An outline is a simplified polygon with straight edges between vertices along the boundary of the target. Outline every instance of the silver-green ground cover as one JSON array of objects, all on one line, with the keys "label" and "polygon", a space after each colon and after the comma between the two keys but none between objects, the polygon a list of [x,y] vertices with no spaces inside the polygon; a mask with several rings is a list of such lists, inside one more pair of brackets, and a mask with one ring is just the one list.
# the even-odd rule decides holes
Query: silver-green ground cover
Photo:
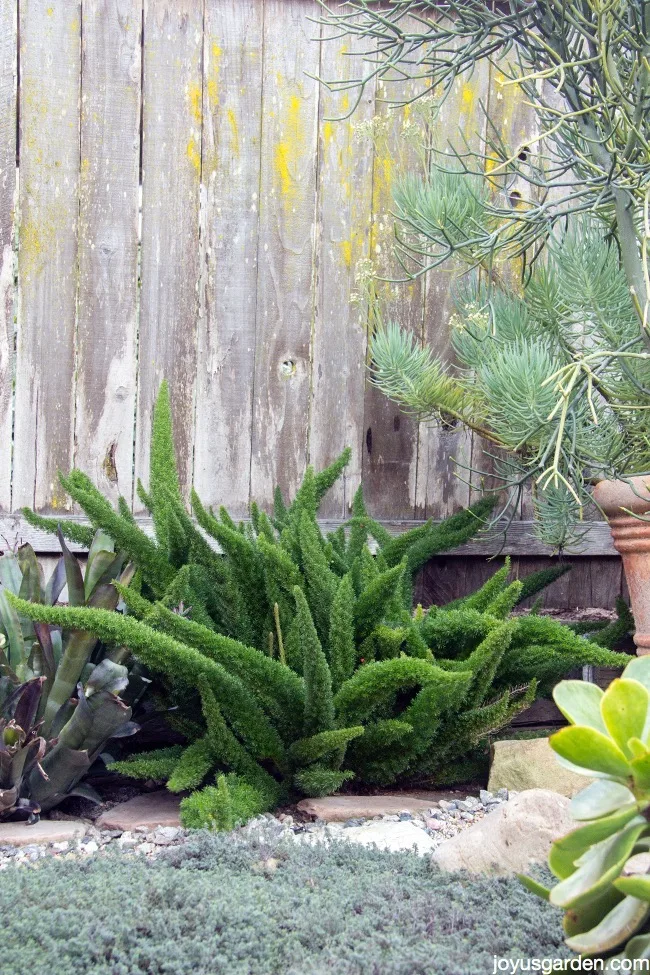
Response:
[{"label": "silver-green ground cover", "polygon": [[273,841],[243,842],[228,836],[198,834],[194,840],[155,861],[116,853],[79,860],[44,859],[29,867],[9,868],[0,873],[0,971],[5,975],[35,972],[51,975],[136,975],[330,975],[479,975],[494,972],[494,955],[516,957],[565,957],[568,953],[562,942],[561,913],[524,891],[515,879],[476,879],[439,873],[414,854],[389,854],[342,845],[324,846],[276,845]]}]

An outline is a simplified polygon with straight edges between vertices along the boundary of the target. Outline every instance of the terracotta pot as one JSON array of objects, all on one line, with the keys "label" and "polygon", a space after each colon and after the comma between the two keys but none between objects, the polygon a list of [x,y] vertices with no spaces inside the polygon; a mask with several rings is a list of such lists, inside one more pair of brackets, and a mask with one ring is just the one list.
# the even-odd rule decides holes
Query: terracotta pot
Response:
[{"label": "terracotta pot", "polygon": [[628,480],[602,481],[597,484],[593,492],[594,498],[604,511],[608,519],[615,547],[621,555],[636,625],[635,641],[638,655],[650,654],[650,521],[642,521],[627,514],[621,509],[627,509],[638,515],[650,515],[650,477],[636,475]]}]

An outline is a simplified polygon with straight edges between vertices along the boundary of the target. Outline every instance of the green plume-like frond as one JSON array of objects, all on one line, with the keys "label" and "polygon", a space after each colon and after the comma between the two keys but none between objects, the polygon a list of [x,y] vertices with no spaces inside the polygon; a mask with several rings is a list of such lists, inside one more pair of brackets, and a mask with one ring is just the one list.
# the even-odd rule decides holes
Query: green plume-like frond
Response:
[{"label": "green plume-like frond", "polygon": [[302,647],[304,670],[305,693],[304,733],[307,737],[323,731],[331,730],[334,726],[334,711],[331,674],[317,634],[306,597],[300,588],[296,587],[294,592],[297,608],[296,620]]},{"label": "green plume-like frond", "polygon": [[388,323],[377,329],[371,340],[370,347],[372,381],[382,392],[409,412],[424,420],[444,417],[458,419],[472,427],[474,417],[477,413],[477,402],[472,392],[450,374],[446,365],[434,357],[428,349],[420,347],[415,336],[393,323]]}]

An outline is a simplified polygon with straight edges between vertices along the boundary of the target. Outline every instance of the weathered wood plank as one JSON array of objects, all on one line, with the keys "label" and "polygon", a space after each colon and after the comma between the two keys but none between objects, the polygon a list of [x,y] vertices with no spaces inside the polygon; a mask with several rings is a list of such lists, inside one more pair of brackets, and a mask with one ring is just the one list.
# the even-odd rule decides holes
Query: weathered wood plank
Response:
[{"label": "weathered wood plank", "polygon": [[[364,495],[376,518],[408,518],[414,515],[416,497],[418,428],[415,420],[404,413],[371,383],[366,384],[364,408],[365,446],[363,458]],[[373,174],[373,189],[371,255],[379,279],[401,278],[405,275],[394,256],[393,192],[396,179],[417,166],[417,152],[404,137],[404,125],[410,117],[410,107],[390,106],[390,101],[399,101],[413,96],[420,86],[418,82],[399,84],[381,81],[377,85],[377,107],[374,131],[375,156]],[[377,291],[383,319],[395,321],[418,336],[422,335],[424,308],[424,281],[419,279],[411,282],[395,284],[385,281],[377,282]]]},{"label": "weathered wood plank", "polygon": [[20,313],[17,352],[15,420],[13,506],[31,505],[41,510],[58,509],[67,504],[56,473],[71,468],[73,453],[75,307],[76,303],[79,158],[80,0],[63,4],[39,0],[22,0],[20,7],[20,191],[19,278]]},{"label": "weathered wood plank", "polygon": [[[469,504],[469,468],[471,453],[471,433],[459,425],[452,427],[430,422],[419,424],[415,517],[444,517]],[[457,78],[452,89],[437,110],[432,110],[432,103],[428,100],[412,105],[411,127],[423,127],[427,143],[433,147],[432,165],[444,163],[443,152],[462,151],[467,145],[479,152],[484,138],[485,121],[479,105],[488,83],[487,65],[482,64],[470,75]],[[451,291],[450,266],[429,271],[425,278],[425,303],[423,339],[434,355],[445,361],[453,361],[450,322],[454,309]]]},{"label": "weathered wood plank", "polygon": [[263,12],[262,0],[206,0],[204,54],[203,179],[206,195],[203,231],[207,242],[202,287],[203,314],[200,321],[196,413],[195,486],[204,503],[225,505],[235,517],[246,513],[248,508],[252,438],[252,394],[254,373],[257,290],[257,238],[259,214],[260,147],[262,100]]},{"label": "weathered wood plank", "polygon": [[[488,143],[501,139],[506,153],[517,156],[522,163],[538,150],[538,126],[535,113],[517,86],[504,84],[509,67],[507,59],[502,70],[493,64],[482,95],[489,122],[486,137]],[[530,186],[512,172],[512,166],[500,165],[502,150],[489,144],[485,148],[486,157],[485,167],[499,206],[520,209],[530,192]],[[472,469],[477,472],[471,480],[477,489],[471,492],[471,501],[480,495],[479,486],[493,489],[503,486],[503,479],[496,476],[498,460],[510,456],[477,434],[472,437]],[[512,290],[520,290],[519,274],[522,261],[507,261],[498,268]],[[526,486],[516,517],[533,517],[530,489]]]},{"label": "weathered wood plank", "polygon": [[[363,448],[363,415],[366,375],[365,362],[367,309],[364,302],[351,303],[358,261],[369,258],[370,219],[372,202],[372,147],[359,141],[356,135],[359,125],[367,124],[375,110],[374,86],[368,85],[352,118],[344,118],[350,108],[349,94],[321,93],[319,128],[319,194],[320,236],[317,265],[318,280],[312,363],[312,385],[309,458],[317,470],[326,467],[348,445],[352,450],[352,457],[344,474],[325,497],[321,510],[323,517],[348,515],[352,499],[361,479]],[[357,77],[363,65],[362,58],[352,52],[365,50],[365,45],[356,40],[350,43],[330,41],[324,44],[321,53],[321,78]]]},{"label": "weathered wood plank", "polygon": [[[440,558],[447,562],[450,575],[457,570],[453,564],[457,557],[459,561],[468,556],[479,556],[484,560],[498,553],[502,556],[509,554],[515,557],[524,550],[528,556],[550,556],[550,550],[531,535],[532,523],[522,521],[511,524],[505,544],[502,537],[494,532],[490,532],[456,549],[446,558],[443,553],[432,561],[435,566]],[[54,536],[30,526],[19,512],[12,514],[0,514],[0,539],[5,539],[11,544],[18,539],[29,542],[40,552],[56,551],[58,544]],[[572,562],[588,561],[591,556],[617,556],[612,545],[608,527],[604,524],[595,523],[585,537],[583,551],[570,557]],[[422,522],[384,521],[383,525],[391,535],[397,535]],[[343,522],[339,519],[318,519],[323,532],[333,531]],[[526,573],[552,563],[527,561]],[[151,523],[147,516],[137,516],[138,523],[145,528]],[[485,570],[488,575],[502,564],[497,558],[489,563],[492,571]],[[83,516],[71,516],[83,524],[87,522]]]},{"label": "weathered wood plank", "polygon": [[137,290],[141,72],[141,38],[142,0],[102,0],[84,6],[83,16],[78,325],[76,431],[76,463],[113,502],[120,493],[131,501],[132,484],[137,326]]},{"label": "weathered wood plank", "polygon": [[11,458],[12,450],[14,342],[14,261],[13,243],[14,203],[16,184],[16,124],[17,6],[15,0],[6,0],[0,7],[0,509],[9,510],[11,503]]},{"label": "weathered wood plank", "polygon": [[269,503],[276,483],[288,495],[295,493],[306,463],[311,365],[311,337],[314,300],[313,262],[314,258],[318,103],[320,92],[318,83],[306,75],[318,76],[320,45],[312,40],[317,28],[305,18],[318,15],[318,5],[312,0],[296,3],[266,0],[263,78],[262,168],[261,173],[260,216],[251,496],[263,504]]},{"label": "weathered wood plank", "polygon": [[161,381],[166,378],[170,387],[179,473],[184,490],[192,480],[196,346],[200,257],[199,246],[199,205],[201,172],[203,0],[148,0],[145,9],[143,64],[143,159],[141,285],[135,467],[136,477],[148,482],[151,412]]},{"label": "weathered wood plank", "polygon": [[540,725],[542,726],[547,725],[554,727],[564,726],[567,723],[564,717],[552,700],[540,699],[532,703],[530,707],[515,717],[511,723],[511,727],[516,728],[530,727]]}]

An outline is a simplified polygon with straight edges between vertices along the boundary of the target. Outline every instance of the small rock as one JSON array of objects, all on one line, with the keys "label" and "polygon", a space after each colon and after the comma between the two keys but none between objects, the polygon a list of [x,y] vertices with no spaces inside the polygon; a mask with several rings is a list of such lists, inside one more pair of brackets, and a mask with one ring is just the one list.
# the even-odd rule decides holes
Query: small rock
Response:
[{"label": "small rock", "polygon": [[152,835],[152,840],[154,844],[164,846],[169,845],[176,841],[181,834],[181,830],[179,827],[161,826],[156,829]]},{"label": "small rock", "polygon": [[486,804],[490,801],[493,797],[492,793],[486,790],[481,789],[479,793],[479,799],[481,803]]},{"label": "small rock", "polygon": [[496,797],[504,801],[508,801],[509,797],[509,790],[504,787],[498,789],[496,793]]},{"label": "small rock", "polygon": [[400,819],[399,815],[384,815],[382,818],[384,822],[386,822],[395,823],[400,821]]},{"label": "small rock", "polygon": [[467,799],[468,800],[458,800],[456,803],[456,808],[463,812],[470,812],[474,808],[474,804],[471,800]]},{"label": "small rock", "polygon": [[461,820],[472,822],[474,821],[474,816],[473,814],[466,811],[461,811],[460,816]]},{"label": "small rock", "polygon": [[410,812],[406,811],[407,812],[400,812],[398,815],[398,820],[401,821],[409,821],[413,820],[413,816]]},{"label": "small rock", "polygon": [[139,841],[130,831],[124,831],[117,840],[117,846],[121,849],[133,849],[138,845]]},{"label": "small rock", "polygon": [[443,829],[443,823],[437,819],[431,818],[427,819],[425,824],[427,829],[431,830],[436,831]]},{"label": "small rock", "polygon": [[456,809],[456,802],[452,801],[440,800],[439,805],[440,809],[446,812]]},{"label": "small rock", "polygon": [[91,840],[88,842],[80,844],[79,848],[81,852],[87,855],[91,855],[97,852],[99,848],[98,844],[95,840]]},{"label": "small rock", "polygon": [[149,854],[153,852],[155,848],[155,844],[148,842],[140,843],[135,847],[136,852],[143,854]]},{"label": "small rock", "polygon": [[54,852],[65,852],[69,847],[69,841],[63,841],[59,842],[52,843],[51,847]]},{"label": "small rock", "polygon": [[286,814],[281,814],[278,818],[280,822],[287,826],[292,826],[294,821],[293,816]]}]

